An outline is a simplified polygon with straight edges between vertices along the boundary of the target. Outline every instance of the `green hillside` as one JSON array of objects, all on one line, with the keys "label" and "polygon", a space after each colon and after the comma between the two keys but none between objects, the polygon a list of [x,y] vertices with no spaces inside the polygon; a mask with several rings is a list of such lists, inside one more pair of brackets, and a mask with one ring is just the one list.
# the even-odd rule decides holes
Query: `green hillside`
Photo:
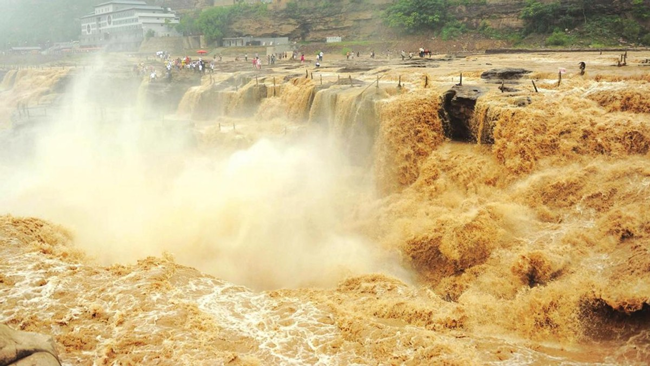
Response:
[{"label": "green hillside", "polygon": [[[650,0],[510,0],[333,0],[327,1],[305,0],[292,0],[280,6],[238,4],[230,7],[212,7],[214,0],[147,0],[151,4],[168,6],[182,14],[179,30],[189,35],[204,34],[209,41],[218,41],[223,37],[247,35],[258,36],[286,36],[295,41],[318,41],[329,35],[338,35],[349,41],[384,39],[389,36],[409,38],[421,36],[452,40],[460,36],[505,40],[514,44],[560,47],[629,44],[650,44]],[[55,42],[77,40],[80,32],[79,18],[93,11],[93,6],[107,0],[0,0],[0,47],[46,45]]]}]

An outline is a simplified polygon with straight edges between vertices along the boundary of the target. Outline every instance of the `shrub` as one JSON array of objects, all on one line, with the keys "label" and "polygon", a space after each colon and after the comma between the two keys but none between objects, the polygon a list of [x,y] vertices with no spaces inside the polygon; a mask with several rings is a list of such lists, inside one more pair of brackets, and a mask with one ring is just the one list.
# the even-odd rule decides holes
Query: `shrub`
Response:
[{"label": "shrub", "polygon": [[635,42],[638,40],[640,32],[641,32],[641,27],[637,22],[633,21],[627,21],[623,22],[621,34],[624,38],[631,42]]},{"label": "shrub", "polygon": [[647,34],[641,38],[641,42],[646,46],[650,46],[650,33]]},{"label": "shrub", "polygon": [[449,7],[448,0],[397,0],[389,7],[386,10],[383,14],[384,21],[391,27],[401,29],[410,33],[418,33],[430,30],[435,30],[439,29],[447,23],[452,18],[448,10]]},{"label": "shrub", "polygon": [[546,45],[557,46],[563,46],[569,43],[570,40],[568,36],[564,33],[560,31],[556,30],[553,34],[546,38],[546,42],[545,40]]},{"label": "shrub", "polygon": [[559,1],[555,1],[551,3],[545,4],[535,0],[526,0],[526,5],[522,10],[520,16],[524,23],[524,31],[526,34],[535,33],[546,33],[556,25],[562,14],[562,10]]},{"label": "shrub", "polygon": [[466,32],[466,26],[458,21],[453,21],[448,23],[442,28],[441,33],[441,37],[443,40],[447,40],[455,38]]}]

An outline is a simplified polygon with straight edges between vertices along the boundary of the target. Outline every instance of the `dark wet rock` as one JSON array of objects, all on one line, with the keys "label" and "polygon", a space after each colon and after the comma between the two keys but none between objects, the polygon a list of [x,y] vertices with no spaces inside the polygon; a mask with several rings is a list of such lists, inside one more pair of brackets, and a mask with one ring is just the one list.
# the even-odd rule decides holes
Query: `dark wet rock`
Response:
[{"label": "dark wet rock", "polygon": [[415,59],[408,60],[408,59],[402,62],[404,66],[405,65],[412,68],[414,67],[429,68],[435,68],[440,67],[439,62],[440,61],[448,61],[442,59],[414,58]]},{"label": "dark wet rock", "polygon": [[441,108],[438,112],[443,124],[445,135],[449,138],[456,141],[475,142],[477,138],[471,125],[477,100],[486,90],[478,86],[464,85],[456,85],[441,95]]},{"label": "dark wet rock", "polygon": [[352,66],[347,66],[336,71],[339,73],[351,73],[364,72],[369,71],[373,69],[372,67]]},{"label": "dark wet rock", "polygon": [[522,68],[502,68],[500,69],[493,69],[486,71],[481,74],[481,78],[490,80],[494,79],[501,80],[513,80],[522,78],[526,74],[533,72]]},{"label": "dark wet rock", "polygon": [[0,324],[0,365],[15,366],[60,366],[53,339],[48,336],[35,333],[19,331],[14,330],[5,325]]},{"label": "dark wet rock", "polygon": [[532,103],[532,99],[530,97],[526,96],[522,96],[520,97],[514,98],[512,102],[513,102],[514,105],[520,107],[524,107]]},{"label": "dark wet rock", "polygon": [[509,93],[516,92],[520,91],[520,89],[518,89],[511,87],[503,85],[499,87],[499,90],[501,90],[501,92],[505,92]]}]

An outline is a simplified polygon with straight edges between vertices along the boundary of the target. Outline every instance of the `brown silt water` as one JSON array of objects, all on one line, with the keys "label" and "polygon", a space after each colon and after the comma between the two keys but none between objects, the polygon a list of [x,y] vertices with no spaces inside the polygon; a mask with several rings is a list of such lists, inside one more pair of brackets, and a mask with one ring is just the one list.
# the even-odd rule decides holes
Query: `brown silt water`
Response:
[{"label": "brown silt water", "polygon": [[[396,60],[348,61],[343,56],[305,74],[304,67],[286,60],[260,72],[248,70],[205,75],[170,107],[168,97],[175,86],[134,76],[123,55],[99,61],[96,68],[11,70],[4,75],[0,103],[0,321],[13,328],[53,335],[64,365],[647,365],[650,359],[650,67],[641,65],[650,53],[641,51],[628,54],[628,66],[617,68],[615,54],[563,53],[438,57],[416,64]],[[484,70],[519,66],[531,71],[516,79],[481,79]],[[587,62],[586,74],[580,76],[579,61]],[[175,71],[173,82],[190,76]],[[566,69],[558,86],[558,70]]]}]

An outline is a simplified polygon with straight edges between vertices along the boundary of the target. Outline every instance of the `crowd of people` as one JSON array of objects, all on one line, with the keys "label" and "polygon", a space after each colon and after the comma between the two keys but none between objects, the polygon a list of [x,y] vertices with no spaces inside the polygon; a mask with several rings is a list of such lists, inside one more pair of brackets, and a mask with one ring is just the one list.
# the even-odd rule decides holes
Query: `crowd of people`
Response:
[{"label": "crowd of people", "polygon": [[[188,71],[202,74],[208,72],[213,73],[217,64],[223,61],[222,55],[214,55],[209,61],[204,59],[204,55],[195,59],[188,56],[173,59],[170,53],[165,51],[158,51],[155,56],[164,62],[165,68],[164,72],[167,80],[171,82],[172,74],[172,70],[180,71]],[[266,65],[275,65],[277,60],[284,60],[289,59],[295,61],[300,61],[302,65],[307,62],[305,54],[295,50],[291,52],[283,52],[273,53],[266,55]],[[133,66],[134,73],[140,76],[148,75],[151,81],[157,80],[159,76],[158,72],[154,66],[142,63]],[[263,61],[259,54],[256,53],[252,58],[252,65],[254,69],[261,70]],[[324,52],[320,50],[316,52],[314,66],[318,68],[324,60]],[[417,54],[420,58],[427,57],[431,57],[432,53],[430,50],[420,47]],[[401,50],[399,54],[402,60],[411,59],[416,56],[414,52],[408,52]],[[347,51],[345,59],[350,60],[361,57],[361,52]],[[249,63],[249,56],[246,52],[242,57],[241,55],[235,56],[233,61],[238,62],[242,60]],[[375,51],[372,49],[368,55],[372,60],[376,56]],[[391,59],[391,51],[386,49],[386,57]]]}]

